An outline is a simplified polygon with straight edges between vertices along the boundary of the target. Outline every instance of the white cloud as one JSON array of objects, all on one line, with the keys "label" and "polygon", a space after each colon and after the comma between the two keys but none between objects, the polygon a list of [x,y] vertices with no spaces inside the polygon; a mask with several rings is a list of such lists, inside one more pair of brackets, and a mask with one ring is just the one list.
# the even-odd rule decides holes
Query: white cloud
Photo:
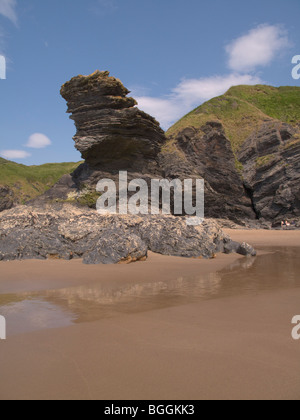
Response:
[{"label": "white cloud", "polygon": [[251,85],[261,83],[261,79],[258,77],[246,74],[245,75],[233,74],[222,76],[215,76],[204,78],[183,80],[177,87],[172,90],[176,98],[187,104],[188,106],[192,106],[196,104],[224,94],[231,86],[249,84]]},{"label": "white cloud", "polygon": [[185,111],[182,107],[180,103],[175,99],[149,97],[144,96],[134,98],[137,100],[139,109],[140,109],[149,114],[157,119],[163,128],[167,128],[174,122],[179,118],[184,115]]},{"label": "white cloud", "polygon": [[226,47],[226,51],[228,55],[228,64],[233,73],[226,75],[218,75],[206,78],[192,79],[184,79],[177,86],[171,90],[170,94],[164,97],[157,98],[144,95],[136,95],[139,104],[139,108],[152,115],[159,121],[164,129],[170,127],[176,120],[204,102],[217,96],[224,94],[230,87],[238,85],[253,85],[263,83],[262,79],[253,73],[257,68],[270,64],[277,54],[282,52],[284,48],[289,47],[288,33],[279,25],[269,25],[265,24],[254,28],[245,35],[235,40]]},{"label": "white cloud", "polygon": [[5,151],[1,151],[0,154],[3,158],[8,159],[25,159],[31,156],[31,154],[25,151],[21,150],[3,150]]},{"label": "white cloud", "polygon": [[118,7],[115,1],[116,0],[97,0],[92,6],[90,9],[90,11],[94,14],[102,16],[112,13],[118,10]]},{"label": "white cloud", "polygon": [[17,24],[16,4],[16,0],[0,0],[0,15],[2,15],[6,17],[11,20],[14,24]]},{"label": "white cloud", "polygon": [[217,96],[224,94],[230,87],[238,85],[255,85],[263,82],[258,76],[248,75],[230,74],[223,76],[214,76],[206,78],[194,79],[186,79],[182,81],[174,88],[169,96],[161,98],[150,97],[148,96],[137,97],[138,107],[156,118],[164,129],[167,129],[181,117],[205,101]]},{"label": "white cloud", "polygon": [[29,137],[28,144],[27,142],[26,147],[38,149],[41,149],[46,147],[52,144],[51,140],[46,136],[43,134],[39,133],[35,133]]},{"label": "white cloud", "polygon": [[250,31],[245,35],[235,40],[226,47],[226,50],[229,56],[228,66],[234,71],[242,72],[246,71],[246,72],[255,70],[257,67],[266,66],[271,63],[275,56],[285,48],[289,46],[289,42],[287,33],[280,25],[260,25]]}]

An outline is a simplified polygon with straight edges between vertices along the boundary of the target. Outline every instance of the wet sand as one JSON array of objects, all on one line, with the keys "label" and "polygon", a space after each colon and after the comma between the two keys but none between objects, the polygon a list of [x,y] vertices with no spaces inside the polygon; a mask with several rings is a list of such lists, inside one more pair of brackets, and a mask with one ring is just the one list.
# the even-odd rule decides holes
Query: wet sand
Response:
[{"label": "wet sand", "polygon": [[256,259],[220,255],[214,260],[187,260],[150,254],[148,261],[126,266],[83,266],[80,261],[33,261],[0,263],[0,310],[6,310],[10,319],[15,322],[15,329],[8,331],[8,339],[0,342],[0,399],[198,399],[300,399],[300,341],[294,341],[291,336],[293,315],[300,314],[300,232],[230,231],[232,238],[249,242],[262,250]]},{"label": "wet sand", "polygon": [[283,230],[244,230],[224,229],[224,231],[230,235],[233,240],[241,242],[247,242],[258,248],[265,247],[265,248],[270,247],[280,246],[293,247],[300,247],[300,230],[289,231]]}]

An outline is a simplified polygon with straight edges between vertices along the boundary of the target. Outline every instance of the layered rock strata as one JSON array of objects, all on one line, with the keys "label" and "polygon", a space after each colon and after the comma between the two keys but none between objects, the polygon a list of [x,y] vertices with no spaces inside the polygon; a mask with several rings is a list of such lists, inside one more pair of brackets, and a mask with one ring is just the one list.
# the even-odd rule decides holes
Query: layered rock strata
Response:
[{"label": "layered rock strata", "polygon": [[165,136],[157,121],[149,115],[141,111],[136,107],[137,103],[133,98],[127,96],[129,92],[118,79],[109,76],[109,72],[97,71],[91,75],[75,77],[61,87],[61,94],[68,104],[68,113],[72,114],[70,118],[74,120],[77,132],[74,138],[75,146],[81,153],[83,158],[90,167],[100,167],[104,171],[108,169],[110,171],[124,169],[144,173],[155,170],[157,165],[156,159],[162,145],[165,141]]},{"label": "layered rock strata", "polygon": [[254,209],[259,219],[263,218],[272,221],[274,225],[279,225],[281,221],[286,219],[291,221],[300,217],[300,130],[296,127],[287,124],[271,121],[262,125],[258,132],[253,133],[245,142],[242,147],[238,156],[240,161],[243,165],[243,179],[245,187],[251,196]]},{"label": "layered rock strata", "polygon": [[226,136],[222,124],[215,122],[209,122],[199,129],[192,127],[188,127],[184,129],[175,136],[170,138],[166,146],[162,148],[160,156],[160,166],[163,168],[165,176],[171,178],[204,178],[205,182],[205,217],[226,218],[236,221],[247,219],[251,220],[256,219],[256,215],[253,209],[251,199],[248,197],[243,184],[242,178],[236,167],[236,160],[229,141]]}]

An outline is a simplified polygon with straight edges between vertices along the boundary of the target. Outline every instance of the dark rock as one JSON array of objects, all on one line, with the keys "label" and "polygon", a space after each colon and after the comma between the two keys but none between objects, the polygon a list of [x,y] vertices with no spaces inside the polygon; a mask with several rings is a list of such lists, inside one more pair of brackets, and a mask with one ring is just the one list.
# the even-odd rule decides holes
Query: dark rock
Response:
[{"label": "dark rock", "polygon": [[169,217],[158,216],[160,217],[150,216],[143,219],[139,228],[139,232],[142,238],[146,243],[151,251],[165,255],[169,255],[189,258],[192,257],[196,258],[200,256],[207,258],[212,258],[215,253],[223,252],[223,246],[224,240],[228,238],[215,222],[208,220],[204,221],[202,225],[193,227],[186,224],[184,218]]},{"label": "dark rock", "polygon": [[102,237],[96,244],[94,249],[85,253],[83,263],[88,264],[113,264],[121,262],[129,263],[138,261],[147,258],[147,254],[148,248],[144,241],[137,235],[130,233],[129,234],[122,230],[114,230],[108,229],[102,232]]},{"label": "dark rock", "polygon": [[229,254],[233,253],[237,253],[244,256],[248,256],[255,257],[257,254],[254,248],[250,245],[246,243],[245,242],[241,244],[235,241],[230,240],[224,244],[224,253]]},{"label": "dark rock", "polygon": [[63,201],[68,199],[69,194],[78,192],[78,186],[76,182],[76,178],[71,174],[66,174],[51,188],[42,195],[35,199],[31,200],[26,204],[33,205],[38,203],[58,201],[62,200]]},{"label": "dark rock", "polygon": [[0,186],[0,212],[7,210],[12,208],[14,204],[14,195],[10,188],[5,186]]},{"label": "dark rock", "polygon": [[81,258],[88,264],[105,263],[132,262],[145,258],[148,250],[166,255],[179,256],[190,258],[195,257],[213,258],[218,252],[224,252],[224,247],[230,242],[230,238],[223,232],[214,220],[205,220],[203,224],[198,226],[187,226],[185,217],[161,216],[101,216],[95,211],[62,204],[29,207],[31,206],[21,206],[2,213],[0,223],[0,260],[33,259],[60,258],[66,259]]},{"label": "dark rock", "polygon": [[81,153],[87,164],[93,167],[101,165],[101,170],[126,169],[130,168],[138,172],[144,172],[147,167],[156,166],[156,159],[162,145],[165,141],[165,135],[159,124],[154,118],[138,109],[136,101],[132,98],[127,97],[129,92],[118,79],[109,76],[109,72],[97,71],[89,76],[77,76],[62,86],[61,94],[68,103],[68,112],[72,114],[70,118],[75,121],[77,132],[74,138],[76,147]]},{"label": "dark rock", "polygon": [[244,243],[241,244],[237,250],[237,253],[244,256],[249,256],[254,257],[258,254],[257,253],[254,248],[250,245],[244,242]]},{"label": "dark rock", "polygon": [[[136,101],[126,95],[130,93],[119,80],[109,76],[109,72],[97,71],[89,76],[79,76],[72,79],[61,87],[61,94],[68,102],[68,112],[72,114],[70,118],[74,120],[77,132],[74,138],[76,148],[80,151],[85,162],[76,169],[73,174],[64,177],[53,187],[41,196],[28,204],[34,204],[65,200],[83,203],[82,197],[86,194],[95,195],[96,186],[99,180],[106,178],[112,179],[118,185],[119,171],[127,170],[129,183],[132,179],[143,179],[150,183],[152,178],[162,178],[162,172],[158,162],[158,156],[162,146],[166,140],[165,135],[159,124],[154,118],[138,109]],[[96,208],[96,200],[92,207]]]},{"label": "dark rock", "polygon": [[235,157],[231,148],[230,142],[226,137],[222,124],[213,121],[208,123],[199,129],[188,127],[181,131],[174,137],[170,137],[168,144],[162,150],[160,157],[160,165],[164,171],[164,175],[169,178],[204,178],[205,182],[205,217],[228,218],[237,222],[244,219],[255,219],[256,215],[252,208],[251,199],[246,195],[241,176],[237,170]]},{"label": "dark rock", "polygon": [[244,167],[243,174],[245,186],[250,193],[255,211],[258,217],[267,220],[271,220],[274,226],[279,225],[281,221],[285,219],[292,220],[300,218],[300,130],[289,125],[273,121],[263,124],[258,132],[252,134],[246,141],[242,147],[239,154],[239,159]]},{"label": "dark rock", "polygon": [[229,240],[224,245],[224,253],[226,254],[237,253],[238,250],[241,244],[237,242]]},{"label": "dark rock", "polygon": [[[151,179],[156,178],[205,180],[205,216],[229,221],[247,228],[270,228],[270,221],[276,228],[283,219],[294,221],[296,227],[300,221],[300,128],[273,119],[266,115],[260,128],[258,122],[253,123],[253,132],[239,150],[234,149],[220,121],[210,121],[200,128],[186,127],[175,135],[169,136],[168,140],[155,119],[136,108],[136,101],[128,96],[129,92],[117,78],[109,77],[109,73],[96,71],[93,75],[75,77],[62,86],[61,93],[68,103],[68,111],[75,122],[77,132],[74,138],[76,148],[81,152],[85,162],[72,175],[63,177],[52,189],[32,203],[64,201],[86,204],[91,207],[96,206],[95,191],[98,181],[106,177],[116,182],[117,188],[119,171],[124,170],[128,171],[128,181],[141,177],[150,185]],[[246,114],[243,118],[251,130],[249,119]]]}]

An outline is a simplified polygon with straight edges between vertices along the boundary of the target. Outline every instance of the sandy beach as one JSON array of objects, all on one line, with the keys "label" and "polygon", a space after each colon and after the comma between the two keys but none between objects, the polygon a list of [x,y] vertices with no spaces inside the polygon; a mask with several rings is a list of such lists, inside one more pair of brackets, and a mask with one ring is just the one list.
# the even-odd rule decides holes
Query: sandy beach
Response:
[{"label": "sandy beach", "polygon": [[[0,263],[0,315],[3,308],[8,314],[8,339],[0,342],[0,399],[131,399],[197,399],[300,399],[300,368],[299,357],[300,341],[294,341],[291,336],[293,316],[300,314],[300,266],[298,262],[300,250],[300,231],[228,231],[234,240],[247,241],[259,249],[259,255],[255,260],[233,255],[219,255],[213,260],[194,259],[190,260],[150,254],[147,261],[129,265],[105,266],[83,266],[80,261],[31,261]],[[40,324],[36,325],[32,320],[32,303],[39,305]],[[64,319],[64,324],[52,319],[55,311]],[[23,325],[20,321],[20,308],[24,310]],[[13,331],[9,330],[9,316],[11,316]]]}]

